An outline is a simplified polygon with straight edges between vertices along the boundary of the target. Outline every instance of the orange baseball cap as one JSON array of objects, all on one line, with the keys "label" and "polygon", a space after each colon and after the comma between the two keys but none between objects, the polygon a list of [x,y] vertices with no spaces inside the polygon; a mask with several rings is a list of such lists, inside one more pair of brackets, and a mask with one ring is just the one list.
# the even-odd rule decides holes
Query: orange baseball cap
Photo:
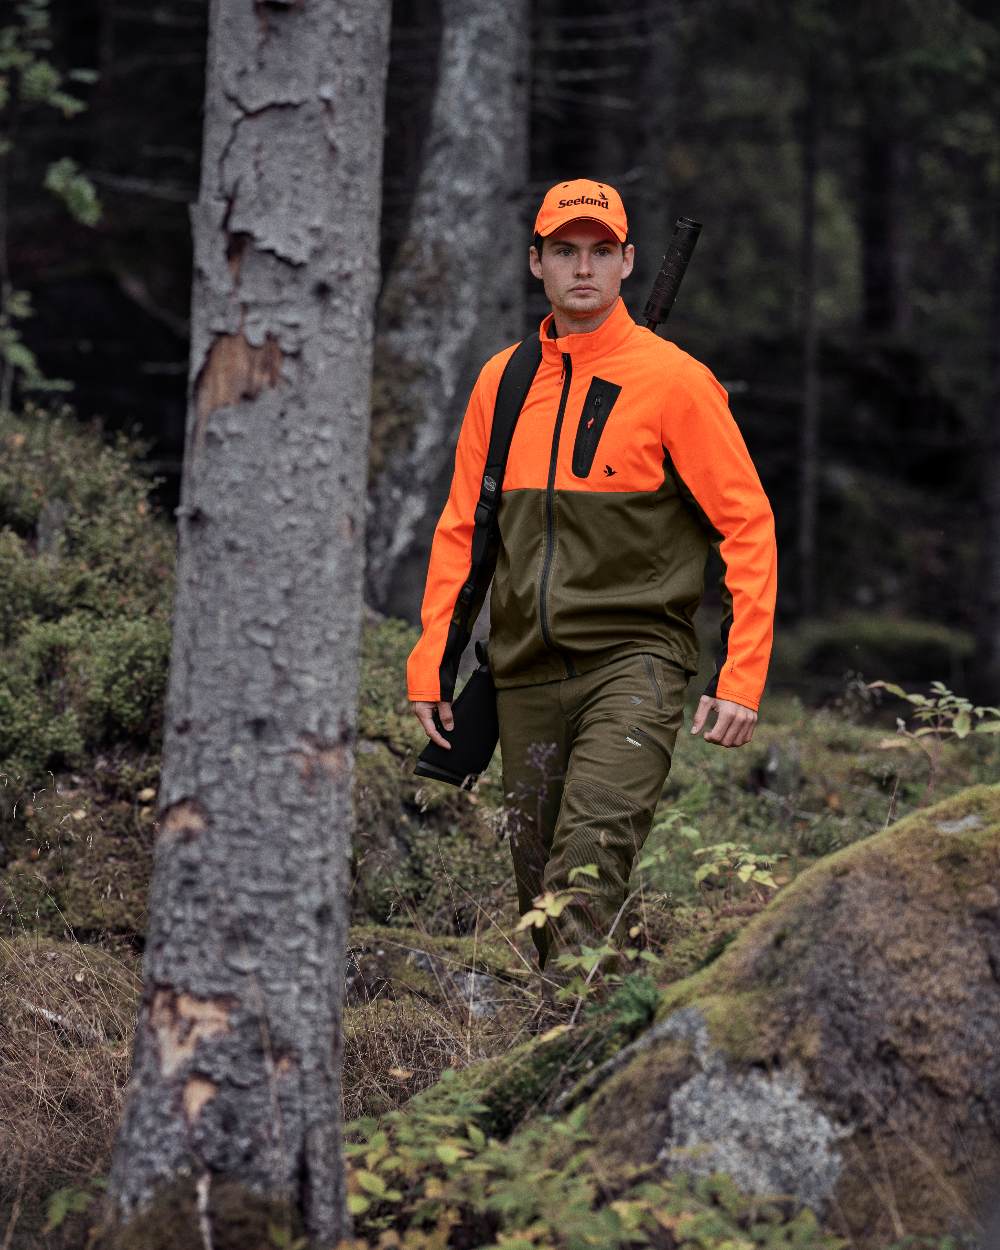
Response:
[{"label": "orange baseball cap", "polygon": [[567,223],[582,218],[597,221],[608,227],[621,243],[626,241],[628,230],[627,216],[620,194],[612,186],[587,179],[577,179],[555,185],[546,193],[536,218],[534,228],[536,234],[546,236]]}]

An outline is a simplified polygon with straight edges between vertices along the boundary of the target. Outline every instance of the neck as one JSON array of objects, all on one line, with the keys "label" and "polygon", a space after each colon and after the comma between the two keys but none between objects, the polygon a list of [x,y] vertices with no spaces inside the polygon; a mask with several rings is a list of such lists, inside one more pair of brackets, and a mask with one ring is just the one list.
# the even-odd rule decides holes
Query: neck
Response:
[{"label": "neck", "polygon": [[557,337],[561,337],[572,334],[585,333],[595,330],[611,315],[616,305],[617,301],[607,308],[588,316],[575,318],[552,306],[553,323],[555,328]]}]

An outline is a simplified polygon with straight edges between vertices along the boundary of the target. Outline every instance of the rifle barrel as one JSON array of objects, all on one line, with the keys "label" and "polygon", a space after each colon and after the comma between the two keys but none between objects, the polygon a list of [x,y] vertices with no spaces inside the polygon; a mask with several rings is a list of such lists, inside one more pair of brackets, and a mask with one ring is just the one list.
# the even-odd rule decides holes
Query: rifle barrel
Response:
[{"label": "rifle barrel", "polygon": [[674,232],[644,310],[647,328],[655,331],[657,326],[668,317],[702,228],[701,223],[686,217],[679,217],[675,223]]}]

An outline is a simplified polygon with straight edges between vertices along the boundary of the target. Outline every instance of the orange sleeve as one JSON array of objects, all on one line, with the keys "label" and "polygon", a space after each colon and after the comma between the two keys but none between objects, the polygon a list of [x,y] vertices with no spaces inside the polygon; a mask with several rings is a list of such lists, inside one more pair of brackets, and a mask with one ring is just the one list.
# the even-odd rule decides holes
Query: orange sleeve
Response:
[{"label": "orange sleeve", "polygon": [[454,470],[448,497],[433,535],[421,611],[422,634],[407,659],[407,688],[409,700],[438,701],[441,696],[440,667],[459,593],[470,574],[474,518],[487,457],[496,395],[503,366],[514,347],[487,361],[480,373],[469,400],[457,440]]},{"label": "orange sleeve", "polygon": [[777,584],[777,553],[773,512],[742,436],[729,409],[727,393],[708,368],[691,357],[684,357],[671,389],[671,402],[665,406],[661,438],[676,468],[721,539],[719,550],[724,566],[724,582],[732,601],[732,619],[714,683],[716,696],[757,710],[765,685],[773,641],[773,623]]}]

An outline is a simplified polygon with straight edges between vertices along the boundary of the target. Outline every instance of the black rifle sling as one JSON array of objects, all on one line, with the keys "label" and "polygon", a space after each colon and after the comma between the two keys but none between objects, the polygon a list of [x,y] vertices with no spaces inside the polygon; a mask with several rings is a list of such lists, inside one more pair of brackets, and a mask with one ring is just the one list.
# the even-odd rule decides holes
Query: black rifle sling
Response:
[{"label": "black rifle sling", "polygon": [[440,666],[441,700],[452,701],[461,657],[468,643],[473,625],[494,572],[498,546],[497,516],[507,459],[516,423],[541,360],[541,341],[535,333],[521,341],[507,362],[499,384],[485,469],[474,517],[469,576],[458,595]]}]

